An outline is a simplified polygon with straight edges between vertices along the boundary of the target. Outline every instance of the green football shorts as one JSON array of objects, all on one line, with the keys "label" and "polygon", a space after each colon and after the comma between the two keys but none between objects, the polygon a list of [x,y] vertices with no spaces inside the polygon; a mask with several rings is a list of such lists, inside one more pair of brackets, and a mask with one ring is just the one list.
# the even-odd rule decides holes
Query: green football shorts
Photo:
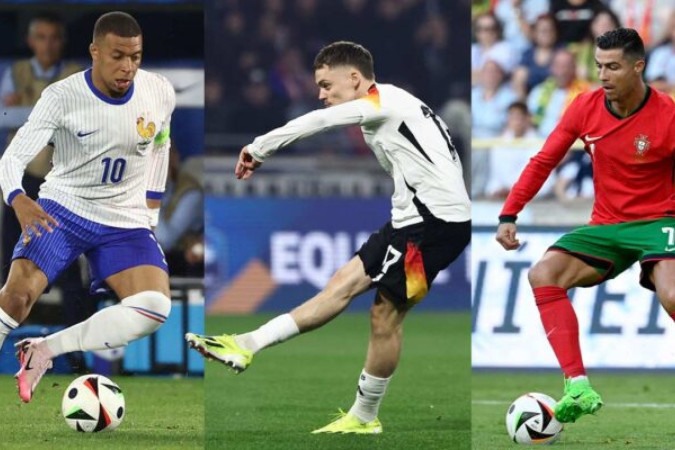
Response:
[{"label": "green football shorts", "polygon": [[652,268],[656,262],[666,259],[675,259],[675,217],[668,217],[663,219],[628,222],[608,225],[589,225],[578,228],[564,235],[549,248],[549,250],[563,251],[577,257],[598,270],[603,277],[598,283],[616,277],[638,260],[642,269],[640,280],[641,285],[651,290],[655,290],[654,284],[648,279]]}]

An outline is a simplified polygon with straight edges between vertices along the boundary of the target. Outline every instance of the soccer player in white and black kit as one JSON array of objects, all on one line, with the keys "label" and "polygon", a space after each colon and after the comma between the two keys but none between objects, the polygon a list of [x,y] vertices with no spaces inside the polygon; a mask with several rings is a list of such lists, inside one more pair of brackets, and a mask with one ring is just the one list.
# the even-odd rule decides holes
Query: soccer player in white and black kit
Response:
[{"label": "soccer player in white and black kit", "polygon": [[[155,331],[167,319],[171,306],[167,264],[151,230],[158,218],[160,200],[165,187],[168,164],[170,118],[175,105],[175,93],[170,83],[162,76],[139,69],[142,55],[142,32],[136,20],[126,13],[113,12],[102,15],[96,22],[90,47],[92,67],[51,85],[43,91],[40,99],[0,160],[0,184],[5,202],[14,209],[24,232],[15,248],[8,278],[0,293],[0,347],[8,333],[26,319],[35,301],[69,264],[81,254],[86,255],[90,265],[93,291],[108,286],[121,299],[121,303],[101,310],[86,321],[44,338],[25,339],[17,344],[21,368],[16,375],[20,399],[29,403],[39,381],[52,364],[52,359],[62,353],[119,347]],[[40,190],[37,203],[24,194],[21,181],[26,164],[47,144],[54,145],[53,166]]]},{"label": "soccer player in white and black kit", "polygon": [[274,152],[298,140],[332,128],[360,124],[365,139],[382,166],[394,179],[395,190],[392,199],[392,220],[369,238],[354,258],[337,271],[322,291],[287,314],[276,317],[255,331],[240,335],[202,336],[189,333],[185,336],[191,346],[207,357],[219,360],[237,372],[246,370],[255,352],[324,325],[343,311],[354,297],[373,287],[377,290],[371,314],[371,332],[365,366],[360,375],[355,402],[350,411],[314,433],[350,433],[369,434],[382,432],[382,426],[376,415],[389,381],[399,361],[402,338],[402,322],[407,312],[424,298],[436,275],[460,255],[470,240],[470,203],[462,176],[462,166],[446,126],[427,105],[404,90],[392,85],[375,83],[372,55],[363,46],[350,42],[336,42],[321,49],[314,62],[315,80],[319,88],[319,98],[328,108],[308,113],[256,139],[241,150],[235,173],[239,179],[247,179]]}]

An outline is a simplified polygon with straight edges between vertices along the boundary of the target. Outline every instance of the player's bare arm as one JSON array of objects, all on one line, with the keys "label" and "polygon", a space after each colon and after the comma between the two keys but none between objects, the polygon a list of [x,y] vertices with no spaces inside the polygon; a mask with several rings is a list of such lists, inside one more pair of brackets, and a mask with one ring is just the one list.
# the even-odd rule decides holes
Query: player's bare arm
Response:
[{"label": "player's bare arm", "polygon": [[500,223],[497,230],[496,236],[496,240],[507,250],[514,250],[520,247],[520,241],[516,237],[517,228],[515,223],[506,223]]},{"label": "player's bare arm", "polygon": [[241,150],[235,169],[235,174],[238,179],[247,179],[252,176],[254,171],[262,165],[262,162],[255,160],[248,150],[246,145]]},{"label": "player's bare arm", "polygon": [[15,212],[18,220],[24,233],[29,233],[38,237],[42,236],[42,231],[53,232],[53,227],[57,227],[59,224],[52,216],[45,212],[40,205],[25,194],[21,193],[14,198],[11,205]]}]

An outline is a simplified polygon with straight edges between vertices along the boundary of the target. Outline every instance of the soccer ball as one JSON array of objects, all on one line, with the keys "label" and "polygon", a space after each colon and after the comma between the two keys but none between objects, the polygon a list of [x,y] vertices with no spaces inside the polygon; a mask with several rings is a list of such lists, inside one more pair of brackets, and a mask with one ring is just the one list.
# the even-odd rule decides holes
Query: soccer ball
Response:
[{"label": "soccer ball", "polygon": [[554,410],[556,403],[554,399],[547,395],[539,393],[528,393],[516,399],[510,406],[507,411],[506,418],[506,425],[510,438],[516,443],[529,445],[546,444],[551,444],[558,440],[563,429],[563,425],[554,417]]},{"label": "soccer ball", "polygon": [[88,374],[75,379],[67,388],[62,398],[62,414],[66,422],[72,429],[82,432],[97,432],[105,430],[113,430],[119,426],[125,416],[125,401],[120,387],[109,379],[101,375],[95,374]]}]

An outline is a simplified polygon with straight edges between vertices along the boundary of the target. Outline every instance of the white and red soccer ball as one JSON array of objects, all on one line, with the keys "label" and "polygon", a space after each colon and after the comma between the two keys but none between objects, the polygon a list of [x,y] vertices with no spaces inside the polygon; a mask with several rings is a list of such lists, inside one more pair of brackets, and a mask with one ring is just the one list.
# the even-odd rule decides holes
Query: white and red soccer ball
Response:
[{"label": "white and red soccer ball", "polygon": [[75,379],[67,388],[62,399],[62,413],[66,422],[72,429],[82,432],[97,432],[107,430],[113,430],[119,426],[123,419],[126,411],[125,406],[125,401],[122,391],[118,385],[102,375],[90,374]]},{"label": "white and red soccer ball", "polygon": [[547,395],[539,393],[527,393],[516,399],[507,410],[506,419],[506,427],[511,440],[516,443],[530,445],[551,444],[558,440],[563,429],[563,425],[554,417],[555,400]]}]

